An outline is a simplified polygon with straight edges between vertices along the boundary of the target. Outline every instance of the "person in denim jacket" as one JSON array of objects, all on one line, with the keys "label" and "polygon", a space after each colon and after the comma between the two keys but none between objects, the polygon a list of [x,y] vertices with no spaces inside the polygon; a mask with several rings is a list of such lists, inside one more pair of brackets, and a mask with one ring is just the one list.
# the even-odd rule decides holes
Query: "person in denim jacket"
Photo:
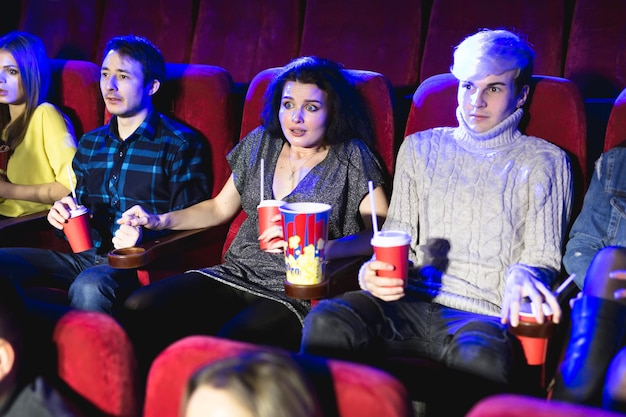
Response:
[{"label": "person in denim jacket", "polygon": [[576,274],[575,281],[582,291],[572,304],[572,331],[564,359],[556,375],[552,399],[575,402],[626,413],[626,236],[626,148],[619,147],[610,150],[602,155],[596,163],[596,168],[581,211],[572,228],[563,261],[567,273]]},{"label": "person in denim jacket", "polygon": [[582,210],[572,227],[563,260],[564,267],[569,274],[577,274],[573,281],[582,289],[587,269],[598,250],[607,246],[626,246],[626,148],[617,147],[610,150],[605,153],[597,160],[594,174],[586,194]]}]

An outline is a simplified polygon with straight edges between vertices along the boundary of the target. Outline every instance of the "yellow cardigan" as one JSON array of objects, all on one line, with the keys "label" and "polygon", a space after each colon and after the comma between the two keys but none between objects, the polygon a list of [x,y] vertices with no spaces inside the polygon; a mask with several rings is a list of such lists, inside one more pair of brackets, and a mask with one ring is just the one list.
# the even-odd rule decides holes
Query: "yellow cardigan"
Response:
[{"label": "yellow cardigan", "polygon": [[[7,176],[9,181],[14,184],[29,185],[49,183],[57,181],[70,189],[67,167],[69,166],[75,184],[75,179],[71,166],[74,155],[76,151],[77,142],[70,122],[59,109],[49,103],[42,103],[36,109],[29,124],[24,140],[17,147],[9,160],[7,168]],[[0,216],[15,217],[49,209],[52,205],[19,200],[4,199],[0,203]]]}]

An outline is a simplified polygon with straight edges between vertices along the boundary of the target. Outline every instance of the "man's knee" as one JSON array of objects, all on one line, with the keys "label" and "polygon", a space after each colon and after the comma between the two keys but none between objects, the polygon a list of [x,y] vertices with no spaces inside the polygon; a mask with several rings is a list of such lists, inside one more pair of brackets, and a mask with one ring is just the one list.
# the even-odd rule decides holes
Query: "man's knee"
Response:
[{"label": "man's knee", "polygon": [[473,321],[461,329],[451,340],[445,356],[446,366],[478,375],[497,383],[508,383],[513,360],[512,347],[504,328],[493,322]]},{"label": "man's knee", "polygon": [[91,272],[87,271],[78,275],[70,287],[68,296],[72,307],[85,310],[100,311],[108,314],[112,314],[112,305],[115,298],[115,285],[112,285],[112,281],[103,276]]},{"label": "man's knee", "polygon": [[321,354],[327,354],[334,351],[343,352],[351,351],[359,348],[359,339],[367,335],[367,325],[360,312],[356,308],[349,296],[322,301],[308,313],[305,319],[302,342],[302,351],[306,353]]}]

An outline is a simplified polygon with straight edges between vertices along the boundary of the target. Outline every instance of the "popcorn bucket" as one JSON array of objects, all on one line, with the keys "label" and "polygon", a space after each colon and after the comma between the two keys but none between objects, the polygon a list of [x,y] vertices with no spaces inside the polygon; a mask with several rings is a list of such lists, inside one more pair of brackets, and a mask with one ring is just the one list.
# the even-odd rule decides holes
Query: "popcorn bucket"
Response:
[{"label": "popcorn bucket", "polygon": [[290,203],[280,207],[284,236],[287,246],[285,252],[286,284],[294,284],[300,286],[312,286],[324,284],[324,275],[326,259],[325,248],[328,237],[328,223],[331,206],[326,204],[302,202],[304,203]]}]

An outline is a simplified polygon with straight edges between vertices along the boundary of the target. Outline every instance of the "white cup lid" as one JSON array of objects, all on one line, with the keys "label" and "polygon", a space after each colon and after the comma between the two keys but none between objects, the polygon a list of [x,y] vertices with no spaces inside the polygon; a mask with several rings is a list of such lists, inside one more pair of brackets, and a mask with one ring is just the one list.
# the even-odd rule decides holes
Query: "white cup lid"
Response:
[{"label": "white cup lid", "polygon": [[[534,312],[535,312],[536,308],[535,308],[534,304],[533,304],[529,302],[522,302],[520,306],[520,315],[527,316],[535,316]],[[547,303],[543,303],[542,308],[544,316],[549,316],[553,314],[551,308]]]},{"label": "white cup lid", "polygon": [[70,215],[73,219],[73,217],[77,217],[84,214],[89,212],[86,206],[81,205],[76,208],[77,209],[71,210],[70,211]]},{"label": "white cup lid", "polygon": [[286,201],[280,200],[271,199],[261,200],[258,206],[259,207],[266,207],[270,206],[274,207],[280,207],[288,203]]},{"label": "white cup lid", "polygon": [[383,247],[390,247],[401,246],[410,244],[411,237],[408,233],[403,231],[388,230],[386,231],[380,231],[374,234],[370,242],[372,246]]}]

